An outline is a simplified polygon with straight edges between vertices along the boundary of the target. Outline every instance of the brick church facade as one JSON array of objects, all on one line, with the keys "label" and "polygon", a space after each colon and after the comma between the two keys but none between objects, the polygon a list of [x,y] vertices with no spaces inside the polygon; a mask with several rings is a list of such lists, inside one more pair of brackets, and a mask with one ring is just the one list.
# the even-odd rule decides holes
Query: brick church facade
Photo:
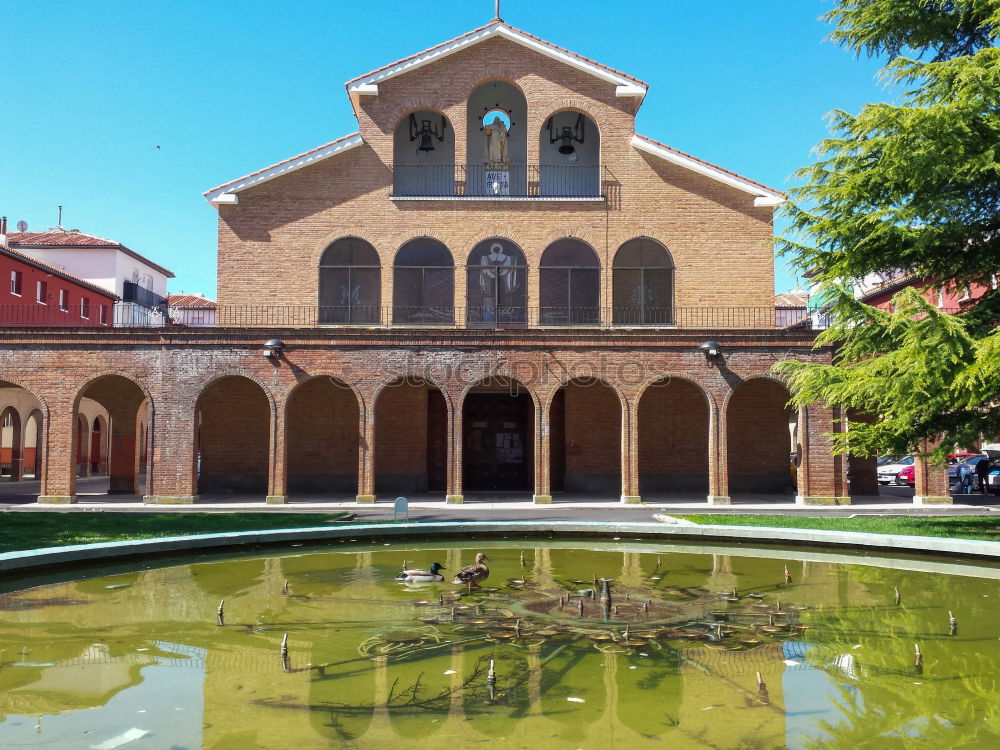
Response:
[{"label": "brick church facade", "polygon": [[[72,502],[76,496],[73,425],[81,397],[100,402],[111,418],[110,490],[139,493],[149,503],[186,502],[233,492],[273,503],[312,499],[353,499],[360,503],[415,493],[461,503],[482,497],[528,499],[541,503],[578,496],[602,496],[628,502],[684,496],[721,504],[745,494],[794,494],[803,503],[849,503],[847,461],[830,455],[825,434],[844,428],[837,411],[817,404],[795,414],[785,406],[790,394],[770,367],[788,357],[828,363],[832,351],[813,348],[813,332],[776,315],[773,296],[772,215],[782,193],[635,133],[634,120],[647,84],[497,21],[347,83],[359,131],[206,192],[219,214],[217,326],[94,331],[4,330],[0,384],[30,393],[45,416],[40,502]],[[918,501],[946,501],[941,474],[924,467],[917,476]],[[149,426],[141,436],[134,427],[141,412]]]}]

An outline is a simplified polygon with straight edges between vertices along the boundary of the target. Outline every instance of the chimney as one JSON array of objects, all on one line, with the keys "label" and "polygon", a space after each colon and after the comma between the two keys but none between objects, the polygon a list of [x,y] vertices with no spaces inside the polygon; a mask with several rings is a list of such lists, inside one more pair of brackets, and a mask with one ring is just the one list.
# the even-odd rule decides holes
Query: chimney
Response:
[{"label": "chimney", "polygon": [[0,245],[7,245],[7,217],[3,215],[0,219]]}]

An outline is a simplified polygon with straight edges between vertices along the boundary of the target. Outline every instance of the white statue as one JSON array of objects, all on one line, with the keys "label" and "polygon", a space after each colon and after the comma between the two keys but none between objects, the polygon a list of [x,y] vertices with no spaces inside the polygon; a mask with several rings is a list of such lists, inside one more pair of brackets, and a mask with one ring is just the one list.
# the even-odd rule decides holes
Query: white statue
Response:
[{"label": "white statue", "polygon": [[496,115],[492,123],[484,127],[484,134],[485,138],[484,151],[485,165],[488,170],[501,171],[507,171],[508,167],[507,140],[507,129],[500,117]]},{"label": "white statue", "polygon": [[513,258],[504,252],[502,245],[498,242],[494,242],[490,247],[490,252],[480,257],[480,286],[483,296],[492,298],[495,293],[501,291],[494,281],[499,274],[500,285],[507,293],[511,292],[518,287],[517,270],[513,268],[514,262]]}]

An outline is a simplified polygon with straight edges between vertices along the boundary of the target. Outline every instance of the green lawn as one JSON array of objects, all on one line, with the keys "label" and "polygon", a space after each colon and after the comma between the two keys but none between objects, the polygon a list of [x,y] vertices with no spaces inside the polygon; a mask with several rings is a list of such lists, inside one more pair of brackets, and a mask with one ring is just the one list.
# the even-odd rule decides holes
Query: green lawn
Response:
[{"label": "green lawn", "polygon": [[0,552],[68,545],[144,539],[165,536],[190,535],[208,533],[296,528],[319,526],[346,518],[346,513],[309,514],[303,513],[142,513],[102,512],[98,513],[30,512],[8,512],[0,516]]},{"label": "green lawn", "polygon": [[1000,541],[1000,516],[981,516],[931,517],[884,517],[862,516],[851,518],[829,518],[771,515],[697,514],[673,516],[701,524],[707,524],[836,530],[888,534],[927,536],[995,541]]}]

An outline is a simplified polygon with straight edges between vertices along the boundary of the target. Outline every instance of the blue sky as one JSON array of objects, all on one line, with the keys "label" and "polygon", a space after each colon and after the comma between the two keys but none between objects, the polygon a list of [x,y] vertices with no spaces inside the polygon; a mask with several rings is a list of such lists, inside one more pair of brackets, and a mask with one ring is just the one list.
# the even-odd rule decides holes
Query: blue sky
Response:
[{"label": "blue sky", "polygon": [[[204,190],[357,130],[343,84],[346,80],[489,22],[494,0],[439,0],[435,3],[318,1],[243,2],[10,0],[3,4],[4,44],[0,52],[0,211],[12,224],[25,219],[33,232],[56,225],[57,205],[64,205],[63,225],[117,240],[176,272],[170,291],[216,293],[216,213],[201,195]],[[578,0],[568,3],[503,0],[501,16],[510,24],[647,81],[651,88],[637,118],[637,131],[781,190],[790,187],[793,170],[811,161],[811,149],[827,133],[823,115],[836,107],[856,112],[864,102],[886,99],[874,61],[860,59],[824,40],[830,29],[817,18],[832,5],[822,0],[714,0]],[[794,278],[780,266],[775,283],[779,292],[794,286]]]}]

